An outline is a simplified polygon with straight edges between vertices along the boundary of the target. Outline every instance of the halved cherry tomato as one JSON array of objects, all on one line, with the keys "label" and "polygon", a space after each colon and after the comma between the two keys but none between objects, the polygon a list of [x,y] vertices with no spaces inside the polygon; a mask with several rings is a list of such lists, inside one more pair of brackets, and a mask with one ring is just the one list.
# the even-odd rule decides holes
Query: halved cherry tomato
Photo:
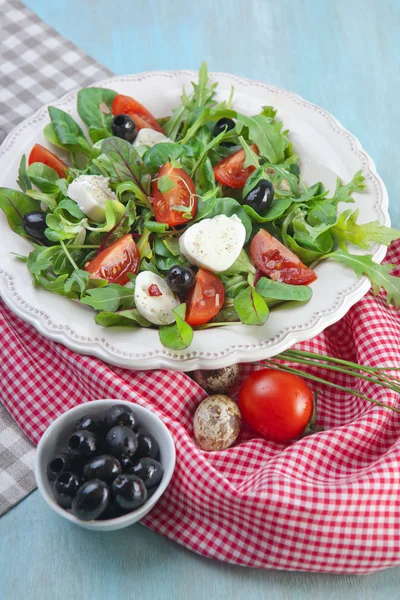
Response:
[{"label": "halved cherry tomato", "polygon": [[[152,185],[153,206],[156,222],[165,223],[172,227],[189,222],[182,212],[174,210],[173,206],[191,207],[190,212],[192,217],[195,215],[197,207],[197,199],[195,187],[191,178],[183,169],[173,168],[170,162],[168,162],[160,168]],[[158,178],[166,176],[176,184],[168,192],[161,193],[158,188]]]},{"label": "halved cherry tomato", "polygon": [[305,285],[314,281],[317,277],[314,271],[302,263],[299,258],[274,237],[266,231],[261,229],[254,237],[250,246],[250,254],[254,265],[261,271],[275,281],[280,281],[284,283],[296,285]]},{"label": "halved cherry tomato", "polygon": [[131,235],[127,234],[114,242],[103,250],[93,259],[85,265],[85,270],[90,273],[91,279],[105,279],[112,283],[124,285],[129,282],[128,272],[134,274],[138,271],[140,263],[140,253],[138,248]]},{"label": "halved cherry tomato", "polygon": [[[244,186],[251,173],[255,170],[255,166],[250,166],[244,169],[243,165],[245,161],[245,151],[242,149],[219,162],[214,168],[215,179],[221,183],[232,188],[240,188]],[[250,148],[258,155],[258,150],[257,146],[253,144]]]},{"label": "halved cherry tomato", "polygon": [[58,174],[60,178],[65,178],[68,170],[68,165],[65,163],[53,153],[51,151],[39,144],[35,144],[32,149],[29,156],[28,161],[29,166],[35,163],[42,163],[51,168],[55,170]]},{"label": "halved cherry tomato", "polygon": [[295,439],[304,431],[312,416],[313,410],[313,393],[304,380],[294,374],[272,369],[261,369],[252,373],[244,382],[239,392],[238,406],[244,421],[257,432],[267,439],[284,442]]},{"label": "halved cherry tomato", "polygon": [[222,308],[224,301],[224,286],[218,277],[213,273],[204,269],[199,269],[196,275],[196,280],[194,288],[190,291],[187,300],[186,322],[192,326],[202,325],[210,321]]},{"label": "halved cherry tomato", "polygon": [[164,132],[161,126],[155,118],[141,103],[129,96],[119,94],[113,99],[112,110],[113,115],[122,114],[129,115],[134,121],[138,130],[145,128],[150,128],[160,132],[160,133],[164,133]]}]

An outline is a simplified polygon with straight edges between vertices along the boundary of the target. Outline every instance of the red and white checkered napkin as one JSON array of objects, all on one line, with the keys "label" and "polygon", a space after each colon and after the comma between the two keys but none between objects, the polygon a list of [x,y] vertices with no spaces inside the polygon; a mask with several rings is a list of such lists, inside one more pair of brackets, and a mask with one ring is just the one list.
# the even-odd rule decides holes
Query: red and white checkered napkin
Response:
[{"label": "red and white checkered napkin", "polygon": [[[167,492],[143,522],[152,529],[208,557],[254,567],[345,573],[367,573],[400,563],[400,414],[323,386],[319,388],[319,422],[326,430],[287,446],[262,440],[244,430],[239,444],[225,452],[203,453],[193,443],[192,419],[196,406],[205,393],[185,374],[162,371],[135,372],[108,366],[97,359],[78,355],[58,344],[47,340],[0,305],[2,400],[22,428],[36,443],[49,424],[61,413],[79,403],[106,397],[127,399],[149,407],[164,420],[174,436],[177,452],[176,470]],[[385,306],[384,300],[368,294],[337,324],[299,347],[373,365],[400,366],[400,316]],[[358,388],[386,403],[397,401],[394,394],[358,381]],[[388,253],[388,261],[400,264],[400,242]],[[356,383],[345,376],[331,375],[337,383],[348,385]],[[242,377],[255,367],[243,364]]]}]

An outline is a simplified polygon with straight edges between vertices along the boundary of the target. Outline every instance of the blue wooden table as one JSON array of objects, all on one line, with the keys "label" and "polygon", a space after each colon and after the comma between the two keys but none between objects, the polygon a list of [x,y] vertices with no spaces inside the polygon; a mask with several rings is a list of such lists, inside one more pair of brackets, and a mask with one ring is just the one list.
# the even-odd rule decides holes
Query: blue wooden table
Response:
[{"label": "blue wooden table", "polygon": [[[388,188],[393,222],[400,228],[400,214],[397,140],[400,133],[400,113],[398,109],[400,53],[400,1],[394,0],[211,0],[192,3],[185,0],[70,0],[29,0],[25,3],[52,26],[100,62],[119,74],[151,70],[185,68],[196,69],[205,58],[211,71],[225,71],[262,80],[294,91],[329,110],[356,135],[373,158]],[[0,520],[0,596],[6,600],[51,598],[102,599],[123,598],[193,600],[232,598],[236,600],[270,598],[275,599],[394,599],[399,597],[400,567],[362,578],[261,571],[223,565],[194,555],[139,525],[117,532],[102,534],[78,529],[54,515],[36,492]]]}]

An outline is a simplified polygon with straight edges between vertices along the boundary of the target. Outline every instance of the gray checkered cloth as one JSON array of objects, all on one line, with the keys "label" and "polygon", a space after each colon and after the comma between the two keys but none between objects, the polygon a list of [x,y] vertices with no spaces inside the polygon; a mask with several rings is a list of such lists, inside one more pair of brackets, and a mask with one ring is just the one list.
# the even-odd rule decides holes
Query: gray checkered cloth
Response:
[{"label": "gray checkered cloth", "polygon": [[[42,106],[60,97],[69,91],[95,82],[110,75],[110,71],[98,64],[49,27],[17,0],[0,0],[0,142],[20,122]],[[0,402],[0,516],[21,500],[35,488],[33,471],[34,455],[34,446],[16,424]]]}]

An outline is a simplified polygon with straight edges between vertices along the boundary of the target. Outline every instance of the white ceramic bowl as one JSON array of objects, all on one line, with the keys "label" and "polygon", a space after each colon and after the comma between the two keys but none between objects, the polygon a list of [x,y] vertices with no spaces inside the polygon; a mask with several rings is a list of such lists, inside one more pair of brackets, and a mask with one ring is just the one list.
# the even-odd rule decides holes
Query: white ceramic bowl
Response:
[{"label": "white ceramic bowl", "polygon": [[[68,520],[84,528],[99,531],[111,531],[126,527],[140,520],[152,509],[166,489],[171,479],[174,470],[176,457],[174,443],[171,434],[165,425],[154,413],[143,407],[126,401],[113,399],[105,399],[82,404],[69,410],[57,418],[48,428],[42,437],[37,448],[35,464],[35,476],[38,488],[42,496],[49,506],[57,513]],[[82,521],[56,503],[46,472],[47,466],[52,457],[57,453],[63,451],[77,421],[86,414],[102,417],[108,408],[115,402],[131,407],[138,417],[139,424],[147,429],[157,440],[160,450],[160,461],[164,470],[163,477],[156,491],[146,503],[136,510],[117,518],[106,520]]]}]

